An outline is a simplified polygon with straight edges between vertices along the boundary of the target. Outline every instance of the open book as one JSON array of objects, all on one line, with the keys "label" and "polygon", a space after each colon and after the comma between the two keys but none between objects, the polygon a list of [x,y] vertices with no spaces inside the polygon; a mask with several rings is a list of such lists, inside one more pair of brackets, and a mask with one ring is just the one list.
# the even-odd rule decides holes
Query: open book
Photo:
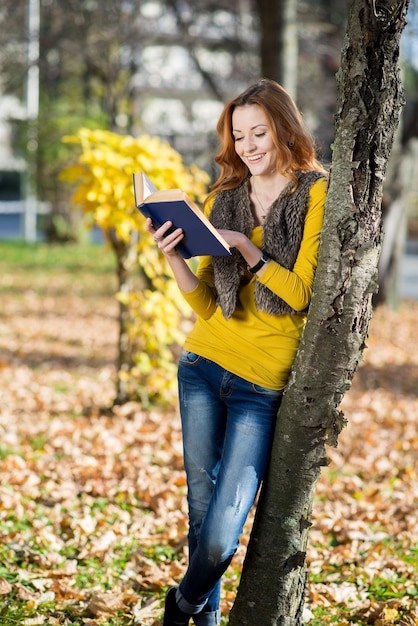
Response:
[{"label": "open book", "polygon": [[179,189],[158,191],[146,175],[142,172],[133,175],[135,205],[144,216],[150,217],[156,229],[169,220],[174,224],[169,232],[180,227],[184,233],[184,238],[177,247],[178,252],[185,258],[200,256],[218,256],[231,254],[229,245],[208,220],[204,214],[184,192]]}]

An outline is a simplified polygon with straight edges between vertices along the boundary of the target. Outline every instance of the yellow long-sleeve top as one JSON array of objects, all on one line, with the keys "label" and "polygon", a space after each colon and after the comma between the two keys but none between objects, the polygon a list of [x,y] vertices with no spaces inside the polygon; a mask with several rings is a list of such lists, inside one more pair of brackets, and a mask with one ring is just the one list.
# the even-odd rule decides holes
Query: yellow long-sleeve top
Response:
[{"label": "yellow long-sleeve top", "polygon": [[[310,302],[317,259],[327,185],[326,179],[320,178],[312,185],[309,195],[309,202],[300,249],[293,270],[288,270],[271,259],[260,277],[247,272],[246,279],[240,287],[238,305],[231,318],[226,320],[216,302],[213,272],[210,257],[201,257],[197,271],[200,284],[190,293],[181,293],[197,315],[197,319],[184,345],[185,349],[211,360],[227,370],[255,384],[277,390],[283,389],[286,385],[306,320],[306,314],[271,315],[256,309],[254,290],[257,279],[297,311],[304,311]],[[256,226],[251,233],[251,241],[258,247],[262,248],[262,226]]]}]

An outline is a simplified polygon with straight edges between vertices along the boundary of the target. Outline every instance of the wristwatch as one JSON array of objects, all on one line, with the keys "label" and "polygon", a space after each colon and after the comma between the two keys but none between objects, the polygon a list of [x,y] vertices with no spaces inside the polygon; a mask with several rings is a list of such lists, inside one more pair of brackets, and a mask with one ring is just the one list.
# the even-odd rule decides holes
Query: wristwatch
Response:
[{"label": "wristwatch", "polygon": [[265,250],[262,250],[262,255],[260,260],[252,267],[248,268],[249,272],[253,273],[254,274],[260,270],[270,259],[271,258]]}]

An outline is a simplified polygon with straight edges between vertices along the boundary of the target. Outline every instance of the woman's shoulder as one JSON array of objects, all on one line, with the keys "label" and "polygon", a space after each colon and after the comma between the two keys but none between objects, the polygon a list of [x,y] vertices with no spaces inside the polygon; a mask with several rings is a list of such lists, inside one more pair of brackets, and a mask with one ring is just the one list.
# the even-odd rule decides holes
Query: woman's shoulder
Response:
[{"label": "woman's shoulder", "polygon": [[299,187],[308,190],[309,196],[312,198],[319,198],[326,195],[328,187],[329,182],[329,178],[327,173],[321,170],[304,170],[299,173]]},{"label": "woman's shoulder", "polygon": [[328,177],[321,176],[314,181],[309,190],[309,203],[308,212],[311,216],[316,213],[323,213],[325,203],[328,189]]},{"label": "woman's shoulder", "polygon": [[309,183],[314,183],[319,180],[328,181],[329,175],[325,170],[319,170],[313,169],[315,170],[300,170],[296,172],[296,176],[298,177],[300,181],[305,181]]},{"label": "woman's shoulder", "polygon": [[310,190],[311,194],[318,195],[326,195],[328,189],[329,181],[328,176],[324,172],[318,171],[318,176],[313,182]]}]

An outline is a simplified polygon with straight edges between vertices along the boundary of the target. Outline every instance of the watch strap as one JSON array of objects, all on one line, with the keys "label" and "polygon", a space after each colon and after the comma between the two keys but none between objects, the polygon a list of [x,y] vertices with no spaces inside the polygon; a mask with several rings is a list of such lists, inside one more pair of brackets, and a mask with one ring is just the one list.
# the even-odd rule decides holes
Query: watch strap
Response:
[{"label": "watch strap", "polygon": [[270,259],[270,257],[266,251],[262,249],[262,255],[259,261],[252,267],[248,268],[249,272],[253,273],[254,274],[260,270]]}]

